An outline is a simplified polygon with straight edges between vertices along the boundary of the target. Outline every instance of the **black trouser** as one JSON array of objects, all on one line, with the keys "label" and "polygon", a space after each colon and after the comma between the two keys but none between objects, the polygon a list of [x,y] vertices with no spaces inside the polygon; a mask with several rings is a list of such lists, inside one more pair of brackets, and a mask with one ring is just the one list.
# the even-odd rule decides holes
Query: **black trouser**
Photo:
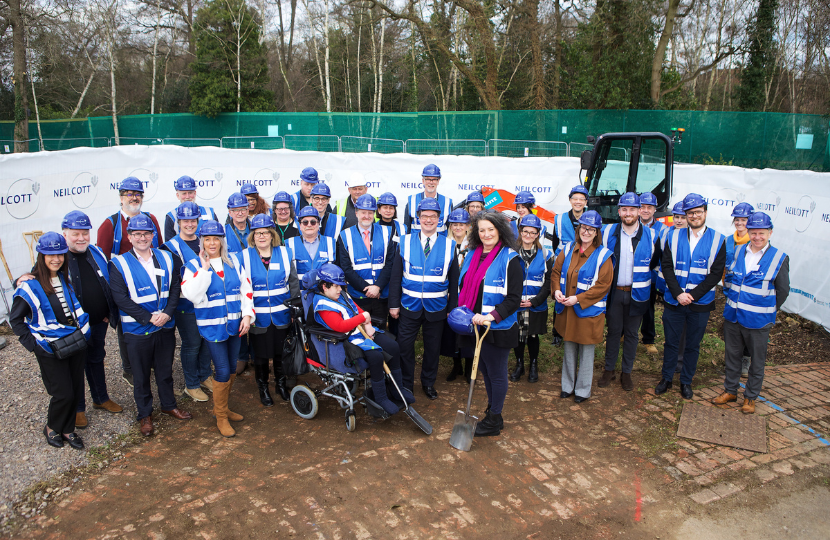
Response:
[{"label": "black trouser", "polygon": [[124,339],[131,352],[130,357],[133,369],[134,397],[136,403],[138,420],[152,415],[153,399],[150,380],[151,367],[154,373],[162,411],[177,408],[173,387],[172,367],[175,349],[175,339],[174,328],[157,330],[148,335],[125,334]]},{"label": "black trouser", "polygon": [[[87,354],[85,364],[85,372],[92,399],[94,404],[101,404],[109,400],[107,389],[104,365],[104,361],[106,354],[105,345],[107,329],[109,325],[106,321],[90,325],[90,336],[88,340]],[[81,392],[77,407],[78,412],[85,412],[85,392]]]},{"label": "black trouser", "polygon": [[[393,337],[386,333],[377,332],[371,339],[387,353],[392,357],[386,361],[387,365],[392,371],[400,369],[400,353],[399,346]],[[364,351],[364,357],[369,367],[370,373],[372,380],[377,380],[381,378],[386,374],[383,365],[385,357],[381,351],[373,350],[375,351]]]},{"label": "black trouser", "polygon": [[124,335],[120,319],[116,327],[117,336],[118,336],[119,351],[121,359],[122,365],[122,371],[126,373],[132,373],[131,363],[128,354],[128,348],[125,342]]},{"label": "black trouser", "polygon": [[[383,330],[386,330],[386,321],[388,317],[388,298],[363,298],[361,299],[354,299],[355,303],[362,309],[370,314],[374,325]],[[376,321],[382,321],[382,323],[378,325]]]},{"label": "black trouser", "polygon": [[606,319],[608,327],[606,340],[605,363],[605,370],[611,371],[615,369],[619,352],[620,336],[625,335],[621,368],[622,373],[631,373],[636,355],[638,340],[638,331],[643,315],[633,317],[629,315],[632,302],[630,290],[615,289],[613,299],[607,309]]},{"label": "black trouser", "polygon": [[438,370],[441,339],[444,326],[444,320],[428,321],[422,309],[420,317],[411,317],[403,315],[403,309],[399,318],[398,343],[400,350],[403,386],[412,392],[414,385],[415,353],[414,345],[418,334],[418,330],[422,329],[424,351],[421,375],[421,382],[423,386],[434,386]]},{"label": "black trouser", "polygon": [[68,434],[75,431],[75,424],[77,403],[84,391],[84,366],[86,362],[87,351],[83,351],[65,359],[61,360],[54,357],[42,356],[36,353],[36,358],[40,367],[41,376],[47,392],[51,396],[47,416],[47,426],[55,432]]},{"label": "black trouser", "polygon": [[[530,360],[538,359],[538,357],[540,346],[540,339],[538,335],[527,336],[526,341]],[[524,356],[525,344],[524,342],[520,342],[517,347],[514,348],[514,352],[517,360],[522,361]]]},{"label": "black trouser", "polygon": [[655,343],[656,336],[655,319],[655,303],[657,295],[656,285],[652,284],[648,304],[648,311],[643,315],[641,328],[642,338],[642,343],[646,345],[653,344]]},{"label": "black trouser", "polygon": [[250,339],[250,346],[255,366],[265,366],[266,380],[268,372],[268,360],[272,358],[274,375],[277,381],[283,375],[282,364],[282,352],[289,328],[278,328],[272,324],[266,328],[266,332],[258,334],[249,333]]}]

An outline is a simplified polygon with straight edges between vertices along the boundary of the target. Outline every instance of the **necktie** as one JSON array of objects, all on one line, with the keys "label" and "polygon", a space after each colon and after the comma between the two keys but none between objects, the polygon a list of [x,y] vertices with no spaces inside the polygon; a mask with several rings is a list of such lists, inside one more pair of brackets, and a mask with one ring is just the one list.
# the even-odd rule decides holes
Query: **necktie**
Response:
[{"label": "necktie", "polygon": [[425,256],[428,256],[430,252],[431,248],[430,247],[430,238],[427,238],[427,240],[424,248],[424,252]]},{"label": "necktie", "polygon": [[370,231],[366,230],[368,231],[363,231],[363,233],[364,239],[363,237],[364,244],[368,252],[371,252],[370,243],[370,236],[369,238]]}]

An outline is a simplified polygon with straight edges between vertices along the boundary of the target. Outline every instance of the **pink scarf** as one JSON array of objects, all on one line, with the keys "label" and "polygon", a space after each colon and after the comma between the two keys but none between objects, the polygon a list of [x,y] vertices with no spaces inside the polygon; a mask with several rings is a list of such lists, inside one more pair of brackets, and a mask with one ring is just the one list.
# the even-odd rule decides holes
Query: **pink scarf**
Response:
[{"label": "pink scarf", "polygon": [[484,280],[486,273],[493,261],[499,253],[502,247],[502,243],[500,241],[489,253],[483,261],[481,261],[481,256],[483,252],[483,246],[479,245],[473,253],[468,253],[466,257],[470,257],[470,265],[465,275],[463,285],[459,295],[458,305],[467,307],[471,310],[475,310],[478,299],[480,287]]}]

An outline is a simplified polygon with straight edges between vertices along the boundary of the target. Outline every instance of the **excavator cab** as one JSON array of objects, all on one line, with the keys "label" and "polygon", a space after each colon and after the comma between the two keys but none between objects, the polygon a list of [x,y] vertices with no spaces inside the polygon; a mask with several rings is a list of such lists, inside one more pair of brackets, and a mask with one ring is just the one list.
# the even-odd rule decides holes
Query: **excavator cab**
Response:
[{"label": "excavator cab", "polygon": [[583,184],[589,191],[588,208],[597,211],[601,216],[604,224],[619,222],[617,207],[620,196],[627,192],[635,192],[639,194],[650,192],[656,196],[658,203],[655,216],[659,217],[671,214],[668,205],[672,191],[673,159],[673,145],[682,136],[683,130],[674,129],[672,138],[662,133],[652,132],[609,133],[595,137],[588,137],[588,143],[594,142],[594,149],[582,151],[581,158],[580,180],[582,180],[582,171],[586,171]]}]

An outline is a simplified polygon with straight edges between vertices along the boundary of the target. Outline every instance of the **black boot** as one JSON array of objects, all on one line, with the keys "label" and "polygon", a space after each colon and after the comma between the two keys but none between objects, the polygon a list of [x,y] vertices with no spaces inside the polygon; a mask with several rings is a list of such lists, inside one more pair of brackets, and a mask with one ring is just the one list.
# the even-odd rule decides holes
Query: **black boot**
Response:
[{"label": "black boot", "polygon": [[270,394],[268,387],[269,374],[268,363],[263,364],[257,363],[254,365],[256,382],[259,392],[260,402],[266,407],[270,407],[274,405],[274,402]]},{"label": "black boot", "polygon": [[456,380],[457,376],[462,374],[463,370],[460,357],[456,354],[453,358],[453,366],[451,371],[446,378],[446,381],[449,382]]},{"label": "black boot", "polygon": [[415,402],[414,394],[407,389],[403,386],[402,377],[402,371],[400,368],[395,370],[389,370],[393,378],[401,392],[406,403],[411,404]]},{"label": "black boot", "polygon": [[538,382],[539,378],[538,376],[538,372],[537,359],[531,359],[530,361],[528,377],[528,382],[533,383]]},{"label": "black boot", "polygon": [[386,390],[386,383],[385,376],[381,375],[378,379],[372,374],[371,380],[372,384],[372,390],[375,403],[381,406],[389,415],[393,415],[401,409],[388,398]]},{"label": "black boot", "polygon": [[503,420],[501,414],[488,413],[484,420],[483,420],[477,424],[474,436],[477,437],[493,436],[498,435],[503,427]]},{"label": "black boot", "polygon": [[509,379],[512,383],[513,382],[519,381],[525,372],[524,366],[524,362],[523,358],[517,358],[516,369],[510,374]]},{"label": "black boot", "polygon": [[283,401],[289,401],[290,397],[290,391],[289,391],[286,383],[286,379],[283,375],[281,359],[277,359],[273,359],[273,363],[275,378],[275,389],[280,395]]}]

